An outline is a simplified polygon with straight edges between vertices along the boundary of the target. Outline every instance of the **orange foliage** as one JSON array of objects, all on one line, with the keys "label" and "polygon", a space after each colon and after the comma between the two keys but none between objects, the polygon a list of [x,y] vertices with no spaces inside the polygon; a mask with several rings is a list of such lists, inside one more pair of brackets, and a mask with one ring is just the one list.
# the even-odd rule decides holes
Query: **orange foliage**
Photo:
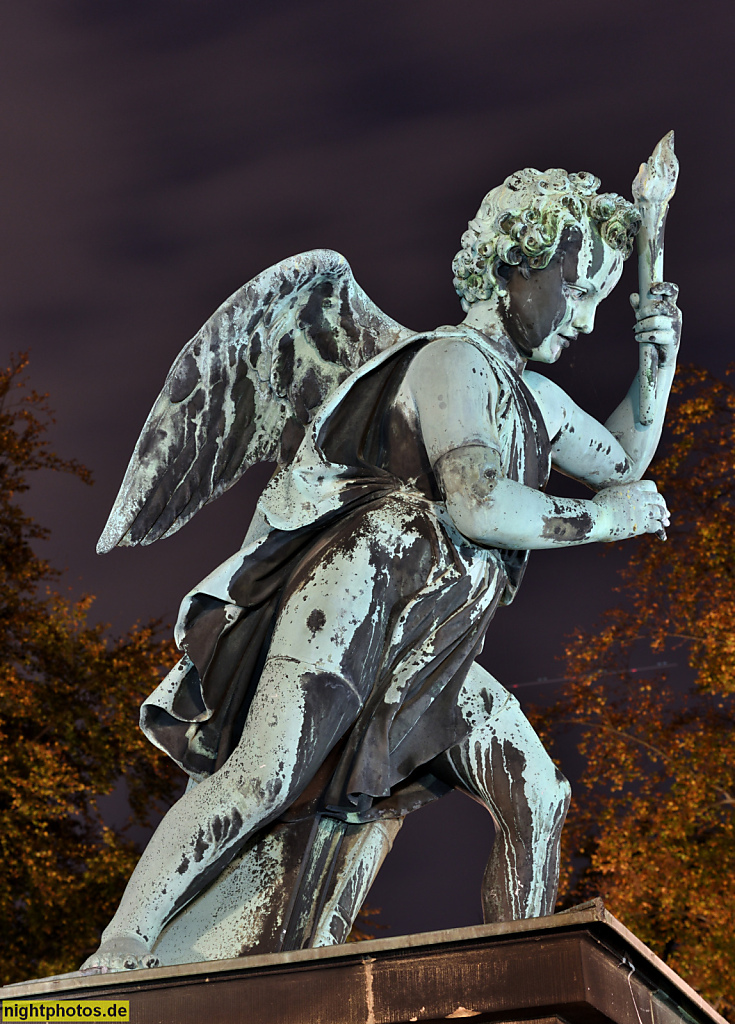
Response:
[{"label": "orange foliage", "polygon": [[[622,580],[620,604],[608,612],[596,630],[572,638],[567,647],[567,672],[574,679],[553,709],[537,710],[534,722],[547,739],[573,726],[584,762],[565,833],[567,891],[564,907],[600,894],[614,913],[723,1013],[735,1012],[735,618],[735,387],[701,369],[685,368],[679,374],[667,453],[650,470],[672,509],[668,543],[648,535],[635,543]],[[644,679],[629,672],[630,667],[676,649],[678,662],[688,665],[691,686],[674,685],[661,674]]]},{"label": "orange foliage", "polygon": [[381,908],[372,907],[368,904],[363,904],[351,929],[346,940],[348,942],[355,942],[371,940],[379,936],[374,935],[375,930],[383,930],[389,926],[379,923],[373,919],[382,913]]},{"label": "orange foliage", "polygon": [[2,925],[1,982],[74,970],[97,945],[100,930],[111,916],[138,855],[124,828],[106,826],[97,801],[111,792],[125,776],[133,825],[145,824],[152,802],[169,802],[178,786],[178,770],[146,741],[137,727],[137,706],[173,659],[173,645],[156,637],[156,624],[137,628],[115,642],[107,639],[103,626],[86,624],[91,597],[74,603],[46,590],[58,573],[33,552],[32,542],[48,533],[23,512],[17,497],[29,488],[28,473],[42,468],[71,472],[89,483],[89,473],[74,461],[63,460],[50,451],[44,435],[50,417],[43,397],[25,388],[25,358],[0,371],[0,764],[0,921]]}]

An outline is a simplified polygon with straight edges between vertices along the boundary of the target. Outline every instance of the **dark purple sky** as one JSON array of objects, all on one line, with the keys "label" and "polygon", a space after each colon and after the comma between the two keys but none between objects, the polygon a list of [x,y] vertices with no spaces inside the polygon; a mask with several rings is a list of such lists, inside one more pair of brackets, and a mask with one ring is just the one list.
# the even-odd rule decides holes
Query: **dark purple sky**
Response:
[{"label": "dark purple sky", "polygon": [[[86,462],[97,479],[93,489],[51,474],[36,481],[28,506],[54,533],[44,552],[68,571],[69,586],[98,595],[95,614],[122,632],[137,618],[174,617],[181,595],[240,544],[258,487],[249,477],[173,538],[148,548],[95,556],[94,548],[146,414],[176,353],[223,299],[262,268],[312,247],[335,247],[349,258],[359,282],[386,312],[417,331],[461,319],[449,268],[461,234],[485,192],[523,165],[595,171],[608,191],[628,192],[638,165],[667,130],[675,128],[683,177],[668,220],[667,276],[681,284],[686,357],[722,371],[731,358],[733,103],[733,10],[720,1],[597,4],[532,0],[508,6],[482,0],[308,0],[255,3],[239,0],[7,0],[0,8],[3,198],[0,327],[4,353],[31,349],[33,386],[50,392],[57,415],[52,442],[60,453]],[[395,932],[479,921],[478,886],[490,831],[483,811],[454,796],[410,820],[371,898]],[[601,561],[595,549],[536,554],[515,607],[502,612],[487,639],[485,662],[508,685],[561,673],[554,661],[564,633],[591,622],[610,603],[616,557]],[[601,310],[595,335],[578,343],[552,375],[592,412],[605,419],[626,389],[637,359],[626,294],[635,288],[634,260],[617,292]]]}]

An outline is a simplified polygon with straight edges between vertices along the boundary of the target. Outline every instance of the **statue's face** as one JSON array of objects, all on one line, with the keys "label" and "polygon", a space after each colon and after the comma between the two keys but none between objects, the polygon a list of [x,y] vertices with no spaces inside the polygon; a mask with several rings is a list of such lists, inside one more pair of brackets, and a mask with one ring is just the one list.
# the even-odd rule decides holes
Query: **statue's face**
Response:
[{"label": "statue's face", "polygon": [[507,278],[507,294],[500,299],[499,310],[505,329],[520,354],[527,359],[552,364],[579,334],[592,332],[597,305],[608,296],[620,279],[623,266],[623,256],[605,244],[592,226],[583,231],[574,227],[565,231],[558,249],[548,266],[542,270],[532,270],[526,279],[518,267],[512,267]]}]

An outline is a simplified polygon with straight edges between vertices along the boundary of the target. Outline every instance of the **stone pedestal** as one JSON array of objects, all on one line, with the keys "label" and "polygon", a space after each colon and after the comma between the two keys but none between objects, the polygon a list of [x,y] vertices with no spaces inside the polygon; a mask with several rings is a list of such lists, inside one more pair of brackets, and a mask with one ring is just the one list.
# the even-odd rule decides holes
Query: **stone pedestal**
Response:
[{"label": "stone pedestal", "polygon": [[600,900],[590,905],[554,917],[429,933],[284,953],[99,976],[66,975],[2,988],[3,999],[129,999],[132,1024],[386,1024],[468,1018],[480,1021],[585,1024],[666,1024],[702,1022],[724,1024],[724,1019],[602,907]]}]

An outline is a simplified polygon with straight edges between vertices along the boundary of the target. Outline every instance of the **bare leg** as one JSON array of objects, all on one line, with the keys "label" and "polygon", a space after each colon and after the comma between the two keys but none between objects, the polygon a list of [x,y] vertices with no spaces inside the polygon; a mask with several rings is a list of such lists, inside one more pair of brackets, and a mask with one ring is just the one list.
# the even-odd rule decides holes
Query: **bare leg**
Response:
[{"label": "bare leg", "polygon": [[558,883],[560,837],[570,797],[570,785],[557,769],[521,710],[517,700],[475,662],[459,695],[459,705],[471,731],[462,742],[444,753],[431,766],[438,776],[464,789],[488,808],[496,824],[496,837],[484,876],[482,897],[485,922],[493,922],[549,915],[554,912]]},{"label": "bare leg", "polygon": [[[149,965],[147,954],[167,921],[203,888],[228,864],[252,833],[278,816],[308,783],[340,735],[349,727],[359,711],[359,703],[352,687],[334,675],[289,659],[277,657],[268,659],[239,746],[221,770],[185,794],[169,811],[152,837],[129,882],[115,916],[103,933],[100,949],[85,963],[84,968],[103,967],[112,970]],[[318,709],[309,697],[315,683],[329,691],[321,694]],[[318,710],[320,720],[311,713]]]},{"label": "bare leg", "polygon": [[[166,966],[203,961],[235,958],[248,953],[272,953],[281,951],[291,896],[299,882],[294,856],[300,840],[302,853],[304,830],[308,837],[313,818],[294,825],[276,823],[259,831],[212,883],[166,925],[152,952]],[[382,819],[365,824],[348,826],[335,861],[324,904],[311,937],[310,946],[330,945],[344,942],[385,857],[402,823],[402,819]]]},{"label": "bare leg", "polygon": [[385,858],[392,848],[393,842],[403,823],[403,818],[387,819],[349,826],[334,873],[332,886],[316,927],[312,947],[344,943]]},{"label": "bare leg", "polygon": [[354,680],[343,673],[343,660],[359,624],[370,620],[378,643],[382,646],[384,633],[374,625],[371,532],[365,530],[346,551],[334,550],[302,569],[298,583],[280,614],[266,661],[239,745],[219,771],[186,793],[170,810],[157,829],[131,877],[116,914],[104,932],[100,949],[82,967],[121,970],[126,966],[155,965],[147,955],[164,925],[222,871],[253,833],[275,819],[305,788],[335,743],[355,721],[372,683],[369,672]]}]

